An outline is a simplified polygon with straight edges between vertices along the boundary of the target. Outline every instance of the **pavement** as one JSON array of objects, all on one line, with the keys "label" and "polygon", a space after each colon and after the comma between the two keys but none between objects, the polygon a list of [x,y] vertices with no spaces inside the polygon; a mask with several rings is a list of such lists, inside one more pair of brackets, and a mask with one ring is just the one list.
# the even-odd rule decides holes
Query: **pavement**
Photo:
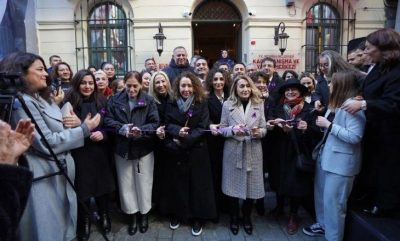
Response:
[{"label": "pavement", "polygon": [[[191,226],[183,224],[176,230],[169,229],[169,219],[156,214],[150,214],[149,219],[149,228],[147,232],[143,234],[138,232],[133,236],[129,236],[127,232],[127,217],[120,212],[114,212],[111,214],[112,224],[112,231],[107,236],[108,240],[113,241],[325,241],[324,237],[310,237],[304,234],[301,229],[305,226],[310,225],[313,221],[312,219],[304,209],[300,209],[299,214],[300,227],[298,232],[293,235],[289,235],[286,231],[286,225],[288,217],[286,209],[284,215],[278,218],[272,217],[268,215],[268,210],[272,209],[275,205],[275,198],[273,192],[267,192],[265,200],[266,215],[260,217],[253,209],[253,214],[252,218],[254,227],[252,235],[247,235],[241,226],[238,235],[233,235],[229,228],[229,215],[222,214],[218,223],[206,222],[203,227],[203,231],[200,236],[194,237],[191,233]],[[95,225],[92,225],[92,231],[89,241],[101,241],[105,240]]]}]

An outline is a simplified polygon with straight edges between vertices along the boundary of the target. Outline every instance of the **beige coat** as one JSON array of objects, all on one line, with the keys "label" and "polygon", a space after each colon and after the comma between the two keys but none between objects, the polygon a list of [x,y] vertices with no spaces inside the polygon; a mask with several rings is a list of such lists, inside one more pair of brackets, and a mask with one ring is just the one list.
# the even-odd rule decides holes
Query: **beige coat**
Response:
[{"label": "beige coat", "polygon": [[234,106],[231,101],[226,101],[223,106],[221,120],[221,129],[222,135],[226,138],[224,146],[223,159],[222,188],[223,193],[229,196],[244,199],[248,198],[255,199],[262,198],[265,194],[263,176],[263,156],[261,142],[261,138],[254,138],[250,136],[234,136],[232,130],[233,126],[240,124],[245,124],[248,129],[255,127],[261,128],[261,135],[263,138],[266,134],[266,123],[264,113],[264,108],[263,103],[255,104],[250,101],[244,112],[242,106]]}]

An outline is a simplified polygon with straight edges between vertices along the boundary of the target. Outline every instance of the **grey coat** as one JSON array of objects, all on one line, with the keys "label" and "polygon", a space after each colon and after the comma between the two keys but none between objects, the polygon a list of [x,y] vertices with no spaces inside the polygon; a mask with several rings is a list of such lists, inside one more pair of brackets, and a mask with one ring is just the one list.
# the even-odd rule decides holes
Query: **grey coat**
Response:
[{"label": "grey coat", "polygon": [[[27,205],[21,220],[19,228],[19,234],[22,241],[26,240],[33,241],[63,241],[72,240],[75,236],[76,231],[77,209],[77,201],[76,196],[73,190],[63,175],[56,175],[33,183]],[[42,131],[50,145],[60,161],[66,163],[67,175],[74,181],[75,169],[74,162],[70,154],[69,150],[83,146],[84,142],[84,135],[88,136],[89,132],[85,123],[79,127],[68,129],[64,129],[61,112],[59,108],[56,104],[50,104],[39,97],[36,99],[28,95],[24,95],[24,99],[28,107],[37,123],[37,127]],[[36,130],[32,147],[27,151],[26,156],[28,167],[34,173],[34,178],[53,173],[59,170],[55,163],[50,156],[49,152],[42,142],[40,137]],[[20,118],[27,118],[27,114],[23,111],[22,107],[18,107],[12,114],[13,124],[17,123]]]},{"label": "grey coat", "polygon": [[247,128],[260,127],[263,138],[266,134],[266,123],[264,113],[264,108],[263,103],[256,104],[249,102],[244,113],[242,105],[239,106],[233,105],[233,102],[228,100],[223,104],[221,120],[221,127],[222,135],[226,138],[224,146],[223,157],[222,189],[223,193],[229,196],[244,199],[250,198],[255,199],[262,198],[265,194],[263,176],[263,156],[261,143],[261,139],[248,136],[234,136],[232,130],[233,126],[240,124],[245,124]]}]

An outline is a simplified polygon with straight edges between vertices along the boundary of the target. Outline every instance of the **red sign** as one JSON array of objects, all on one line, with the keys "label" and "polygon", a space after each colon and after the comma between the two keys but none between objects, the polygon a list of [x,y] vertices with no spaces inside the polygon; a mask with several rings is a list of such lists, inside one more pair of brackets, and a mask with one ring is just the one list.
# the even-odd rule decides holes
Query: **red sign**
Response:
[{"label": "red sign", "polygon": [[276,62],[276,69],[277,71],[282,70],[296,70],[298,66],[300,63],[300,58],[296,56],[292,55],[259,55],[258,58],[254,59],[253,58],[253,63],[254,63],[259,67],[257,68],[261,69],[261,62],[265,57],[269,57],[275,60]]}]

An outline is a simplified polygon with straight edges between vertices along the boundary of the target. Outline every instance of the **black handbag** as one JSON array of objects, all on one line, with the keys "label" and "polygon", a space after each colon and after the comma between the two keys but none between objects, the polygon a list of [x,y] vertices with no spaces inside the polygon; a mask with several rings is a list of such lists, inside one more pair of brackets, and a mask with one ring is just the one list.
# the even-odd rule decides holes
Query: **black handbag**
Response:
[{"label": "black handbag", "polygon": [[300,152],[298,143],[296,135],[293,130],[292,132],[291,130],[292,139],[293,141],[296,154],[295,161],[297,170],[304,172],[313,173],[315,170],[316,161],[309,155],[307,155],[304,153]]}]

